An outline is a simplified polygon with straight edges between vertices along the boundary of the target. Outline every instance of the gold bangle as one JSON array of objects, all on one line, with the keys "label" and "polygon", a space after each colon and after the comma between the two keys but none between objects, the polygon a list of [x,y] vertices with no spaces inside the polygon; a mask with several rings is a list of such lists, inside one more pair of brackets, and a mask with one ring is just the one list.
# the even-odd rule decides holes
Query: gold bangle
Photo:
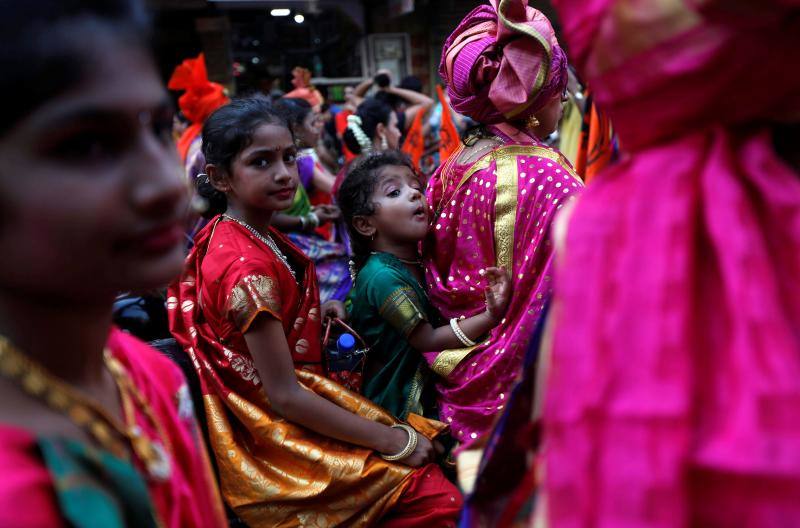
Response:
[{"label": "gold bangle", "polygon": [[400,461],[410,456],[416,449],[418,442],[418,434],[416,430],[410,426],[405,424],[397,424],[390,427],[404,430],[408,435],[408,441],[403,450],[394,455],[379,454],[383,459],[389,461]]}]

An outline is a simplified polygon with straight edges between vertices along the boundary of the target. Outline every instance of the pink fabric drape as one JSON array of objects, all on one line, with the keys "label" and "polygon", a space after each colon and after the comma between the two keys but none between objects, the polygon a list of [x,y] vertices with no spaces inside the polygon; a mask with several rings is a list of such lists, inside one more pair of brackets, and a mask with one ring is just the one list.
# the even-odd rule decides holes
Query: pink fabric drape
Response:
[{"label": "pink fabric drape", "polygon": [[436,215],[424,246],[427,285],[431,301],[446,318],[476,315],[485,309],[484,281],[479,272],[486,267],[501,265],[511,274],[514,292],[506,317],[490,334],[487,340],[456,362],[459,353],[447,351],[424,354],[440,377],[437,386],[441,419],[450,425],[453,436],[467,447],[490,430],[506,403],[509,392],[520,373],[523,358],[544,303],[552,291],[551,270],[553,250],[550,238],[550,226],[557,211],[582,189],[582,184],[561,154],[534,141],[524,134],[517,134],[528,139],[526,145],[514,144],[509,137],[503,137],[507,144],[494,150],[472,164],[460,165],[454,162],[460,151],[453,154],[452,160],[435,173],[428,185],[428,201]]},{"label": "pink fabric drape", "polygon": [[593,87],[597,102],[614,123],[628,158],[598,176],[575,206],[557,276],[552,364],[545,414],[546,493],[551,524],[556,527],[791,526],[800,525],[800,219],[800,177],[774,151],[769,121],[800,118],[800,71],[795,66],[800,34],[800,1],[674,2],[615,0],[556,0],[574,63]]}]

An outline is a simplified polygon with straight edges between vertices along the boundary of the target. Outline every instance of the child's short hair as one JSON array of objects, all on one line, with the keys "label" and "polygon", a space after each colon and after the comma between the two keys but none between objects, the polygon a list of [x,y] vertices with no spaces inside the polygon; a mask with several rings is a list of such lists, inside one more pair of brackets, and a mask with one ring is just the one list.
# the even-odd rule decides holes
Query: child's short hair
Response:
[{"label": "child's short hair", "polygon": [[352,221],[355,216],[370,216],[375,213],[375,206],[372,197],[381,175],[381,169],[387,166],[404,166],[409,168],[412,172],[417,173],[410,159],[403,152],[392,150],[373,153],[356,159],[351,166],[337,194],[337,201],[350,236],[351,247],[357,269],[361,268],[369,256],[369,247],[368,240],[354,229]]}]

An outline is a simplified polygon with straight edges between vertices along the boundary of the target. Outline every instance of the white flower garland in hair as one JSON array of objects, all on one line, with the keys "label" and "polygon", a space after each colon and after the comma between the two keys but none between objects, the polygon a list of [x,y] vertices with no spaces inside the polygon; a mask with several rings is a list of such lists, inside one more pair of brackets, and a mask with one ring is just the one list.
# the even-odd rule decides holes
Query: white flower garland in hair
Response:
[{"label": "white flower garland in hair", "polygon": [[371,152],[372,148],[372,143],[371,141],[362,128],[362,119],[357,115],[348,115],[347,120],[348,123],[347,128],[352,131],[361,149],[361,154],[367,154]]}]

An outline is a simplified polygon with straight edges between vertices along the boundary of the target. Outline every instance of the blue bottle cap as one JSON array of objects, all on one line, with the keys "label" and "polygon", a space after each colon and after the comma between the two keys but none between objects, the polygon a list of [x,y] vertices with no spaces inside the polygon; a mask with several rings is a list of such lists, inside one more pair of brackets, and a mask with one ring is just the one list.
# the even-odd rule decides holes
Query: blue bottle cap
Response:
[{"label": "blue bottle cap", "polygon": [[337,339],[337,349],[341,352],[348,352],[354,349],[356,342],[354,336],[348,333],[344,333]]}]

